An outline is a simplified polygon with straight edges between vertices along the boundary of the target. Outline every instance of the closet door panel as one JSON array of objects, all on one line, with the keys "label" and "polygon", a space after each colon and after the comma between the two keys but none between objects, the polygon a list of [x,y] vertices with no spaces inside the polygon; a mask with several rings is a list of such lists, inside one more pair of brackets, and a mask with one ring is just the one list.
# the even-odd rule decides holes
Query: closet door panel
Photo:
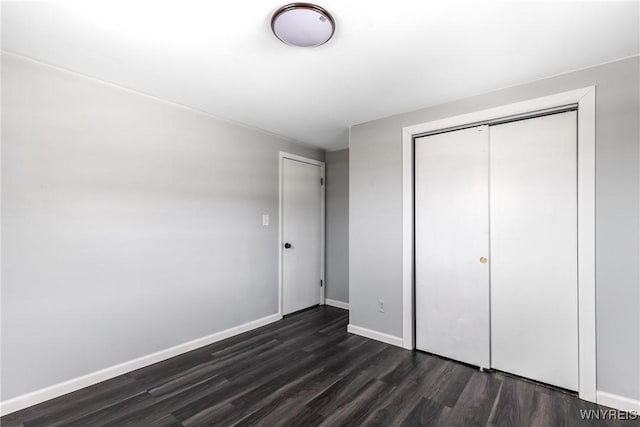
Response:
[{"label": "closet door panel", "polygon": [[493,368],[572,390],[578,390],[577,207],[577,150],[576,111],[562,113],[519,121],[490,127],[491,285],[491,355]]},{"label": "closet door panel", "polygon": [[489,367],[489,267],[479,259],[488,257],[489,244],[488,215],[488,127],[483,126],[418,138],[415,143],[415,246],[416,278],[416,345],[418,349],[482,367]]}]

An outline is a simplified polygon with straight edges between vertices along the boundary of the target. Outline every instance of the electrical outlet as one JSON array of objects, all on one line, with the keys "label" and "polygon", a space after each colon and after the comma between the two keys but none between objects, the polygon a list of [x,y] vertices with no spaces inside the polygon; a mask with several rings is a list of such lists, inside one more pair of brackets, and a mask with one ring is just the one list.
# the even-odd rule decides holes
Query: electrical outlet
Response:
[{"label": "electrical outlet", "polygon": [[378,305],[378,310],[380,313],[384,313],[385,312],[384,307],[384,300],[380,299],[379,298]]}]

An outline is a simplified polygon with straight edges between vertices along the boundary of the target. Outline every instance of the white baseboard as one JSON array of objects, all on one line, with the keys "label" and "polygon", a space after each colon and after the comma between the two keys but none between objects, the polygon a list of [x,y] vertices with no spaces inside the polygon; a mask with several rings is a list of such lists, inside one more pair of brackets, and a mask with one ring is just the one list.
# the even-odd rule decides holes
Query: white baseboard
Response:
[{"label": "white baseboard", "polygon": [[72,392],[138,369],[190,351],[263,326],[282,319],[281,314],[274,314],[219,332],[144,356],[79,377],[0,402],[0,415],[5,415]]},{"label": "white baseboard", "polygon": [[347,310],[349,310],[349,303],[344,302],[327,298],[325,298],[325,304],[331,306]]},{"label": "white baseboard", "polygon": [[383,333],[369,329],[349,324],[347,328],[347,332],[351,333],[379,341],[399,347],[403,347],[403,339],[395,336]]},{"label": "white baseboard", "polygon": [[625,411],[630,412],[635,411],[635,413],[640,414],[640,400],[636,400],[618,395],[601,391],[596,391],[596,400],[598,404]]}]

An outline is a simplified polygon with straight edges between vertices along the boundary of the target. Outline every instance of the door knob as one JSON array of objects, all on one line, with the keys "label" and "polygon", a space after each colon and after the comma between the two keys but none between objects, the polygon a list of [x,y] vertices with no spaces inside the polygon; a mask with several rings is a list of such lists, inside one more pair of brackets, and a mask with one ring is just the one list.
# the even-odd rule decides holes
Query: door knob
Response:
[{"label": "door knob", "polygon": [[479,258],[480,263],[484,263],[483,264],[487,262],[487,258],[485,257],[480,257],[480,260]]},{"label": "door knob", "polygon": [[285,243],[284,246],[287,250],[288,249],[292,247],[293,246],[289,243]]}]

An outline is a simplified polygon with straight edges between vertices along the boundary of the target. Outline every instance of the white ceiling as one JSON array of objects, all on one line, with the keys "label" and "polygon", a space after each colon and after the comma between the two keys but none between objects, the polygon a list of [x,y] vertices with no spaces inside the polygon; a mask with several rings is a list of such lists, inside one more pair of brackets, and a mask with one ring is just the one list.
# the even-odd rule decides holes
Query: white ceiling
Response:
[{"label": "white ceiling", "polygon": [[2,45],[3,49],[268,131],[331,150],[346,147],[350,125],[482,93],[637,54],[639,50],[639,2],[524,1],[378,0],[317,0],[334,15],[338,27],[333,39],[322,47],[309,49],[286,46],[271,34],[270,19],[273,12],[289,0],[169,1],[81,1],[2,2]]}]

